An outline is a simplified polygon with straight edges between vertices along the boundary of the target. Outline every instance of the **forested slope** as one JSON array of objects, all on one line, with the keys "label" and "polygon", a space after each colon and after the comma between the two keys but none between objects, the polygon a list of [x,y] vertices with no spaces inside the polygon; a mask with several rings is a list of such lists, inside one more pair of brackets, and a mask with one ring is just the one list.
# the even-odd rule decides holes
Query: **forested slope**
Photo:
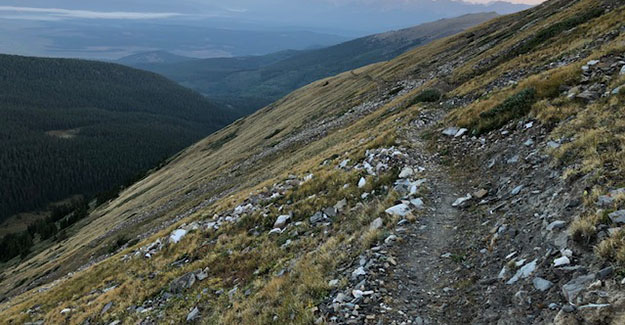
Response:
[{"label": "forested slope", "polygon": [[158,75],[113,64],[76,60],[35,58],[1,55],[0,60],[0,163],[0,219],[17,212],[40,208],[50,202],[76,194],[92,195],[112,189],[142,171],[150,168],[179,150],[225,125],[232,120],[230,113],[217,109],[203,97]]}]

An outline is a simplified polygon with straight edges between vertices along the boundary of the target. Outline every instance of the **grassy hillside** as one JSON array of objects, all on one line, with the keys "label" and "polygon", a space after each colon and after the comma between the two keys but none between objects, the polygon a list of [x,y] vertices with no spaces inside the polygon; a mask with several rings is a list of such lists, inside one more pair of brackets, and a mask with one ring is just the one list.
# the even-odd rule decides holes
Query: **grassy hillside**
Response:
[{"label": "grassy hillside", "polygon": [[326,48],[304,51],[286,51],[258,57],[210,59],[174,64],[142,64],[133,66],[162,74],[221,103],[226,103],[236,109],[247,113],[252,112],[276,100],[290,92],[311,82],[372,63],[389,60],[410,49],[437,39],[457,33],[470,27],[495,17],[495,12],[494,13],[471,14],[424,24],[411,28],[364,37]]},{"label": "grassy hillside", "polygon": [[[623,229],[605,214],[624,207],[622,197],[616,194],[608,210],[598,209],[596,199],[625,182],[623,110],[623,92],[613,90],[625,84],[623,65],[625,8],[618,0],[553,0],[530,10],[499,18],[403,54],[392,61],[371,65],[312,83],[184,150],[159,170],[125,190],[118,199],[96,209],[64,241],[3,273],[2,294],[13,297],[0,306],[2,320],[17,322],[44,320],[48,323],[123,322],[184,322],[188,319],[209,324],[332,323],[322,304],[336,299],[348,283],[360,281],[357,266],[366,267],[365,253],[381,255],[392,240],[408,243],[420,236],[400,238],[399,218],[384,212],[402,197],[396,187],[401,168],[410,157],[407,153],[416,140],[404,134],[426,123],[436,125],[418,138],[428,144],[422,162],[442,161],[444,178],[462,177],[483,187],[485,181],[472,178],[472,164],[489,171],[489,161],[462,152],[491,145],[512,145],[504,135],[540,125],[545,148],[519,159],[545,161],[563,176],[540,176],[541,180],[565,183],[557,192],[521,207],[534,210],[561,196],[576,198],[567,208],[579,208],[569,231],[562,233],[567,244],[581,238],[573,248],[576,262],[592,260],[592,268],[613,265],[614,278],[623,276]],[[541,301],[515,303],[517,297],[536,292],[530,281],[525,287],[501,283],[496,273],[465,277],[462,272],[479,272],[487,266],[519,268],[507,255],[536,254],[540,269],[548,270],[561,253],[537,231],[528,235],[535,240],[528,245],[514,241],[545,221],[538,218],[544,211],[504,214],[497,200],[485,210],[476,204],[459,212],[459,223],[475,212],[483,219],[470,225],[473,232],[458,234],[458,239],[478,242],[462,255],[449,254],[453,287],[437,282],[437,294],[465,298],[457,308],[483,316],[487,307],[496,314],[536,312],[523,320],[550,322],[555,318],[599,319],[587,309],[554,310]],[[522,174],[498,175],[503,188],[493,190],[511,206],[524,204],[507,192],[510,184],[527,178],[534,165],[528,164],[525,169],[509,168]],[[447,148],[448,138],[438,132],[450,125],[467,128],[459,147]],[[622,324],[620,303],[601,310],[601,323]],[[564,284],[586,267],[553,270]],[[507,300],[486,305],[479,295],[499,291]],[[460,311],[428,303],[421,308],[434,309],[450,317]],[[432,216],[431,209],[406,216],[405,224]],[[613,281],[593,283],[594,288],[614,292]],[[359,304],[365,305],[364,292],[348,291]],[[455,224],[440,223],[425,230],[454,229]],[[378,307],[393,304],[393,299],[373,300]],[[352,306],[349,313],[335,312],[338,316],[359,317]],[[611,235],[597,236],[598,229],[612,228]],[[427,246],[418,246],[413,251],[427,255]],[[382,266],[389,270],[395,261],[390,257]],[[178,243],[169,238],[182,233],[186,234]],[[278,222],[280,215],[291,217],[286,224]],[[391,315],[389,308],[373,318]],[[315,213],[327,210],[327,218]],[[572,192],[571,188],[582,188],[582,193]],[[513,232],[504,229],[520,224]],[[337,213],[326,209],[338,205]],[[436,204],[435,196],[426,204]]]},{"label": "grassy hillside", "polygon": [[111,190],[160,162],[186,146],[227,124],[234,117],[228,112],[217,108],[200,95],[157,75],[113,64],[77,60],[45,59],[2,55],[0,59],[1,68],[0,79],[0,144],[3,149],[0,153],[0,220],[14,213],[42,208],[48,203],[77,194],[91,195]]}]

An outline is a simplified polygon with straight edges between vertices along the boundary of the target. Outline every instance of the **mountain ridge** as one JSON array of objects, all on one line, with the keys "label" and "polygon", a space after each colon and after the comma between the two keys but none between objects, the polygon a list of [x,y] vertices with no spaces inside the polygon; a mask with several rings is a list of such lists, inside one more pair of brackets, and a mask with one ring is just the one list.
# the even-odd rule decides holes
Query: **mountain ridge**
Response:
[{"label": "mountain ridge", "polygon": [[[493,12],[488,13],[469,14],[454,18],[443,19],[409,28],[362,37],[336,45],[320,49],[304,51],[283,51],[260,57],[255,57],[210,59],[166,65],[134,65],[137,67],[162,74],[184,85],[208,96],[224,105],[228,104],[238,106],[245,112],[252,112],[277,100],[292,91],[313,81],[376,62],[388,60],[416,46],[422,45],[432,40],[453,34],[498,15]],[[244,61],[250,65],[241,65]]]}]

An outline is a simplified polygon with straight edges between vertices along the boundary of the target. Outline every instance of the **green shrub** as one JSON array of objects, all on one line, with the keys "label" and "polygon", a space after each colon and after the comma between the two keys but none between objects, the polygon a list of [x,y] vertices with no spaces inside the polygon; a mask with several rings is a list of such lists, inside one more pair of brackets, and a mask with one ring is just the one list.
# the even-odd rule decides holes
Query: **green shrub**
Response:
[{"label": "green shrub", "polygon": [[418,103],[425,102],[435,102],[437,101],[442,97],[441,92],[435,89],[426,89],[413,98],[410,105],[414,105]]},{"label": "green shrub", "polygon": [[481,134],[501,127],[510,121],[525,116],[531,109],[537,98],[535,89],[531,88],[527,88],[509,97],[500,104],[489,110],[481,113],[480,117],[472,127],[475,134]]}]

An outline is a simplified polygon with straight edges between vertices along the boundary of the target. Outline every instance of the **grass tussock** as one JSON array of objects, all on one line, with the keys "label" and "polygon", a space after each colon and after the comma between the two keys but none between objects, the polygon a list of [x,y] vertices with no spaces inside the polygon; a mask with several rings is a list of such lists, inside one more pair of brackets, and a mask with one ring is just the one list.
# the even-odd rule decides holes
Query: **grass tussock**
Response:
[{"label": "grass tussock", "polygon": [[485,133],[501,127],[510,121],[525,116],[531,109],[536,99],[536,90],[533,88],[526,88],[507,98],[500,104],[489,110],[483,112],[479,114],[479,119],[474,122],[471,126],[474,133],[479,134]]}]

